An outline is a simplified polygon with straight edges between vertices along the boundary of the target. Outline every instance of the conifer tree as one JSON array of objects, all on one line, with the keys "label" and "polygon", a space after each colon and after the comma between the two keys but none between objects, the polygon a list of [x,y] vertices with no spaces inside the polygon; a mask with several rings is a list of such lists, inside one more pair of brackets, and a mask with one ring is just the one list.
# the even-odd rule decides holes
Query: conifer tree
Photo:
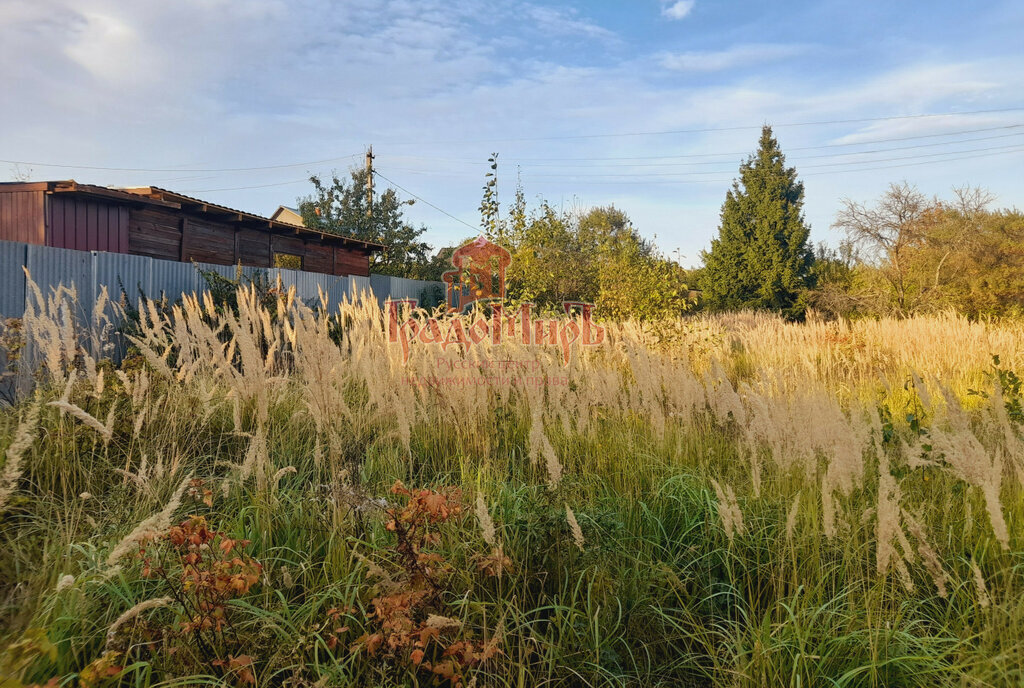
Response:
[{"label": "conifer tree", "polygon": [[762,129],[758,151],[740,166],[740,179],[735,180],[723,203],[718,238],[712,240],[710,251],[703,253],[704,266],[701,277],[702,298],[709,307],[716,310],[733,310],[745,308],[767,309],[782,313],[789,317],[800,317],[804,310],[801,295],[809,285],[813,254],[808,243],[809,229],[802,215],[804,187],[797,179],[796,170],[785,166],[785,158],[769,126]]}]

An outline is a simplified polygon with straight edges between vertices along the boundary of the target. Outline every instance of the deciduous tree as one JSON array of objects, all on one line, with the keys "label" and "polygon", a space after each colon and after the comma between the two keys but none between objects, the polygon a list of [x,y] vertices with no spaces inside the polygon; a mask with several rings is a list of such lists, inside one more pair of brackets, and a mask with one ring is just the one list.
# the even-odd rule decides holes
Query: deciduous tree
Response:
[{"label": "deciduous tree", "polygon": [[315,175],[309,178],[314,188],[313,194],[299,200],[299,210],[306,227],[327,233],[340,234],[382,244],[384,248],[369,259],[371,272],[404,277],[418,277],[428,262],[429,245],[421,240],[425,227],[416,228],[403,218],[402,208],[413,201],[402,201],[394,190],[389,188],[370,199],[367,194],[367,171],[360,169],[351,171],[349,181],[334,173],[329,183]]}]

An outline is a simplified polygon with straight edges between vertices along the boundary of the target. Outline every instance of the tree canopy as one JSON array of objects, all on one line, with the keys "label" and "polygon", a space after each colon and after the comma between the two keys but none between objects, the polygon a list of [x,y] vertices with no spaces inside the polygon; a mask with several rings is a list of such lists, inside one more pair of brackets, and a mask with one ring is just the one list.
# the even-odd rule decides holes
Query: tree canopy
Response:
[{"label": "tree canopy", "polygon": [[492,156],[480,208],[482,228],[489,238],[505,246],[512,253],[512,262],[506,274],[508,294],[513,301],[530,302],[549,310],[560,309],[563,302],[574,301],[596,304],[599,317],[650,319],[679,316],[692,306],[686,270],[659,253],[654,244],[641,236],[624,211],[613,206],[563,211],[542,200],[533,210],[528,208],[523,187],[519,184],[506,215],[501,218],[497,189],[497,156]]},{"label": "tree canopy", "polygon": [[382,193],[373,195],[371,204],[366,191],[368,172],[362,168],[350,171],[350,179],[346,180],[335,172],[329,182],[315,175],[309,179],[314,188],[313,194],[300,199],[298,208],[306,227],[327,233],[339,234],[382,244],[384,248],[378,253],[371,256],[370,268],[374,273],[422,279],[429,260],[430,245],[420,240],[427,227],[415,228],[403,218],[402,207],[414,201],[402,201],[394,190],[389,188]]},{"label": "tree canopy", "polygon": [[762,128],[758,151],[740,166],[739,177],[728,192],[721,211],[718,237],[712,240],[710,250],[703,253],[704,267],[701,276],[702,297],[708,307],[718,310],[734,310],[746,308],[767,309],[798,317],[804,309],[800,294],[809,286],[813,256],[808,243],[809,229],[802,215],[804,188],[793,167],[785,167],[785,158],[769,126]]},{"label": "tree canopy", "polygon": [[909,315],[920,312],[953,309],[970,316],[1024,314],[1024,215],[1015,210],[990,211],[992,196],[982,189],[966,187],[954,188],[950,200],[929,199],[913,186],[904,182],[891,185],[872,205],[845,199],[833,226],[846,234],[845,248],[851,259],[847,272],[825,275],[815,295],[815,306],[842,315]]}]

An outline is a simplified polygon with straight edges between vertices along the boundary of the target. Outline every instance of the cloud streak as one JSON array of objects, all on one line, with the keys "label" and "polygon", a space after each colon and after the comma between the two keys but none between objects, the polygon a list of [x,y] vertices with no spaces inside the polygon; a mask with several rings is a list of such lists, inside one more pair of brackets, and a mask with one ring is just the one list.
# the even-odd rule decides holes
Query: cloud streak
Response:
[{"label": "cloud streak", "polygon": [[662,15],[672,20],[681,20],[685,18],[691,13],[695,6],[697,0],[678,0],[665,4],[662,9]]},{"label": "cloud streak", "polygon": [[723,71],[743,67],[762,65],[767,62],[777,61],[796,56],[806,51],[808,46],[793,44],[745,44],[733,46],[724,50],[708,51],[692,51],[677,53],[662,53],[659,57],[660,65],[669,70],[683,72],[708,72]]}]

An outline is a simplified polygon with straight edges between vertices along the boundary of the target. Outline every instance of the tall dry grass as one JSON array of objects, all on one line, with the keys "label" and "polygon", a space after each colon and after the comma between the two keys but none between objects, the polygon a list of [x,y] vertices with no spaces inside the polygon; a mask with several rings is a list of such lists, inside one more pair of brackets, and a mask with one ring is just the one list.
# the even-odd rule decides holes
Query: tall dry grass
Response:
[{"label": "tall dry grass", "polygon": [[[1011,597],[1023,588],[1013,561],[1023,548],[1024,445],[989,369],[994,352],[1008,368],[1024,369],[1024,325],[1018,322],[978,323],[953,315],[896,320],[792,324],[765,315],[737,314],[660,324],[608,323],[605,345],[577,350],[567,367],[558,348],[526,345],[514,338],[469,348],[413,345],[408,362],[387,337],[386,315],[368,295],[338,304],[301,302],[288,290],[268,304],[254,288],[238,290],[236,313],[199,294],[167,309],[142,301],[131,355],[116,366],[104,360],[117,310],[103,295],[86,329],[75,329],[75,291],[60,288],[45,296],[35,286],[24,326],[40,392],[10,429],[0,488],[0,506],[20,494],[22,520],[4,520],[5,541],[15,542],[27,527],[45,540],[46,573],[25,569],[39,557],[23,549],[9,567],[4,620],[11,632],[51,620],[70,592],[64,577],[71,572],[82,595],[125,574],[117,566],[142,538],[183,514],[194,476],[214,486],[236,527],[268,547],[282,537],[296,547],[317,509],[341,537],[316,531],[319,544],[302,564],[348,577],[363,558],[353,528],[364,528],[383,484],[452,481],[474,493],[484,546],[510,556],[522,579],[493,594],[507,637],[524,644],[508,652],[523,676],[580,671],[556,662],[541,671],[526,648],[535,629],[527,602],[563,605],[570,618],[581,605],[610,624],[609,607],[660,579],[665,587],[642,611],[665,638],[675,637],[689,649],[677,657],[657,639],[620,629],[613,663],[599,627],[588,681],[621,669],[624,683],[680,675],[753,686],[774,676],[822,677],[802,660],[760,654],[773,640],[758,637],[760,624],[810,625],[820,634],[866,635],[871,654],[900,620],[894,609],[909,599],[921,607],[908,637],[927,646],[925,626],[975,634],[971,647],[926,647],[938,666],[990,678],[1021,669],[1022,651],[987,666],[979,657],[1008,633],[1020,635],[1023,610]],[[596,609],[559,587],[569,565],[592,586]],[[722,567],[693,570],[669,553],[707,549]],[[932,597],[954,601],[962,618],[941,620],[930,606]],[[894,669],[872,654],[862,670],[875,681]],[[550,657],[571,655],[569,636],[548,638]],[[569,543],[577,553],[550,558],[540,540]],[[827,623],[797,617],[813,599]],[[595,563],[608,542],[620,544],[607,563]],[[711,591],[690,609],[682,594]],[[975,614],[1001,609],[1003,622]],[[85,603],[82,618],[106,613]],[[971,649],[977,665],[956,664]],[[679,489],[699,484],[700,500]],[[967,388],[983,388],[989,396],[967,396]],[[503,531],[503,520],[519,523],[519,531]],[[681,527],[696,512],[699,524]]]}]

